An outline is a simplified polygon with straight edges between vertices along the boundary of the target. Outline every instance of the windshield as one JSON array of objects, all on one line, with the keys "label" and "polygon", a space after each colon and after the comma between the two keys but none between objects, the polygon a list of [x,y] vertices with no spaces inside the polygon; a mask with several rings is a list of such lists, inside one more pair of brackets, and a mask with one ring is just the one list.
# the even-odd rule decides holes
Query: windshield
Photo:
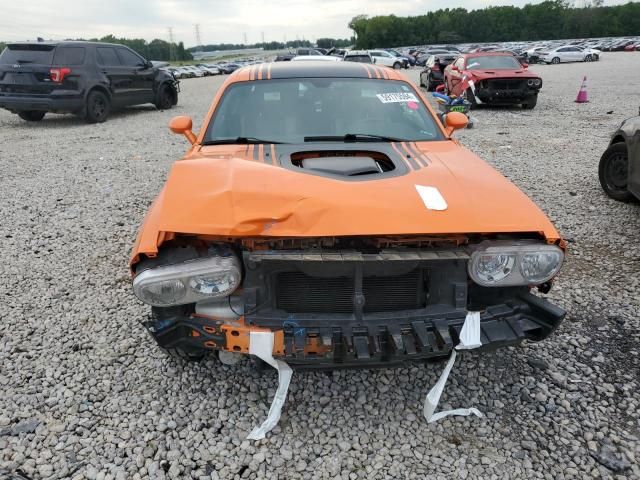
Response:
[{"label": "windshield", "polygon": [[520,69],[523,67],[516,58],[512,56],[508,56],[482,56],[469,58],[467,61],[467,65],[466,69],[471,70],[481,70],[504,69]]},{"label": "windshield", "polygon": [[55,45],[45,44],[18,44],[14,45],[8,45],[4,50],[0,56],[0,64],[29,64],[50,65],[52,64]]},{"label": "windshield", "polygon": [[350,55],[344,57],[344,61],[354,62],[361,63],[371,63],[371,59],[369,55]]},{"label": "windshield", "polygon": [[265,143],[303,143],[306,137],[341,137],[350,134],[388,137],[405,141],[419,141],[438,140],[443,138],[435,120],[407,82],[384,80],[348,78],[298,78],[290,79],[235,83],[226,90],[207,129],[204,143],[212,143],[239,138],[259,139]]}]

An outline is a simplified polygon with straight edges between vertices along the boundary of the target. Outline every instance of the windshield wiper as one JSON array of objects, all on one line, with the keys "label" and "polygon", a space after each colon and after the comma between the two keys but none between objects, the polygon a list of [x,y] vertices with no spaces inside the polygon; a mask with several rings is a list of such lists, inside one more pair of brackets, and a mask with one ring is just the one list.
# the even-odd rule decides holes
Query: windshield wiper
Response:
[{"label": "windshield wiper", "polygon": [[234,138],[223,139],[217,140],[212,140],[203,142],[203,146],[213,145],[236,144],[280,144],[284,142],[259,139],[254,137],[236,137]]},{"label": "windshield wiper", "polygon": [[386,142],[404,142],[409,140],[385,136],[370,134],[348,133],[342,136],[310,136],[304,137],[304,142],[310,142],[335,141],[348,143],[351,142],[377,142],[381,141]]}]

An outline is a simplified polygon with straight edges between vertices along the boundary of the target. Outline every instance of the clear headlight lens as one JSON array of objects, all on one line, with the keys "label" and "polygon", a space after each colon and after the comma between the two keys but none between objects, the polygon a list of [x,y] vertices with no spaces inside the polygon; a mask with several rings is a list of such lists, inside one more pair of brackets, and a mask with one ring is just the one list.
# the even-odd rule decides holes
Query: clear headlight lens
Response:
[{"label": "clear headlight lens", "polygon": [[133,289],[135,294],[141,301],[154,306],[167,306],[193,303],[204,299],[224,297],[236,290],[241,280],[240,260],[234,256],[212,256],[171,265],[152,268],[144,271],[137,275],[133,282]]},{"label": "clear headlight lens", "polygon": [[488,283],[501,281],[509,275],[513,269],[514,264],[516,259],[515,255],[505,254],[488,254],[486,255],[481,255],[477,262],[477,274],[479,278]]},{"label": "clear headlight lens", "polygon": [[539,244],[527,244],[517,245],[501,242],[488,242],[479,246],[477,250],[472,253],[468,266],[469,274],[473,281],[483,286],[501,286],[538,285],[546,282],[555,276],[561,268],[564,257],[563,251],[555,245]]}]

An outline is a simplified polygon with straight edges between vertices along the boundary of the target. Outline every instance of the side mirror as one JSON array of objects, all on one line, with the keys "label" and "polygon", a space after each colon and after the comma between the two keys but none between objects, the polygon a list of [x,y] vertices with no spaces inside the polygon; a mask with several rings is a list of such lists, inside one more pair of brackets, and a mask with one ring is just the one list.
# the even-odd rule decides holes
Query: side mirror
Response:
[{"label": "side mirror", "polygon": [[527,63],[522,63],[522,65],[523,69],[527,69],[529,66],[529,64]]},{"label": "side mirror", "polygon": [[449,137],[455,130],[463,129],[467,126],[469,121],[468,117],[464,114],[460,112],[449,112],[444,116],[446,132]]},{"label": "side mirror", "polygon": [[196,141],[196,135],[192,131],[192,119],[188,116],[176,116],[170,121],[169,126],[170,130],[174,133],[184,135],[189,141],[193,145]]}]

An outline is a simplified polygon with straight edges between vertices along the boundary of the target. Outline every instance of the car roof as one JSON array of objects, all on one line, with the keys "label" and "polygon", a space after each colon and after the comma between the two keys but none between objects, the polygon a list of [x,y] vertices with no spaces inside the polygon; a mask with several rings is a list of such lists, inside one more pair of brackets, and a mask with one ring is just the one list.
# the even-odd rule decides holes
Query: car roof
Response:
[{"label": "car roof", "polygon": [[511,57],[515,56],[512,53],[508,52],[477,52],[473,53],[461,54],[466,58],[480,57],[493,56],[506,56]]},{"label": "car roof", "polygon": [[407,81],[398,71],[391,68],[369,64],[354,62],[343,62],[337,61],[333,62],[321,61],[303,61],[301,62],[277,62],[257,64],[241,68],[234,73],[233,80],[237,82],[259,80],[302,78],[364,78]]},{"label": "car roof", "polygon": [[6,46],[27,45],[38,45],[61,46],[86,46],[90,45],[103,46],[119,47],[123,47],[130,48],[125,45],[112,43],[100,42],[84,41],[80,40],[78,41],[71,40],[67,41],[45,41],[37,42],[33,41],[13,42],[8,42]]}]

